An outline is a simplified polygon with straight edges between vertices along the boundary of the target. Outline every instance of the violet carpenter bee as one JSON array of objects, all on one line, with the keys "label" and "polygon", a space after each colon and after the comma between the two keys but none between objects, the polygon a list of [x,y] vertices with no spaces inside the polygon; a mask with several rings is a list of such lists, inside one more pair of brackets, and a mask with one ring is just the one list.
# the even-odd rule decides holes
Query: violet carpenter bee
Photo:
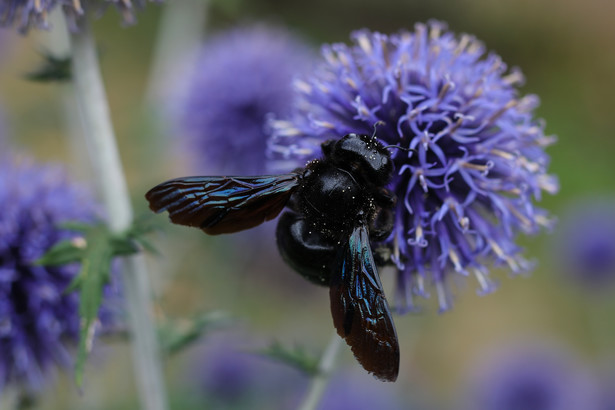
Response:
[{"label": "violet carpenter bee", "polygon": [[329,287],[332,317],[337,333],[347,342],[362,367],[382,381],[396,381],[399,368],[399,346],[394,324],[373,257],[370,242],[385,240],[393,229],[395,195],[385,187],[392,179],[393,165],[390,153],[374,136],[349,134],[338,140],[328,140],[322,144],[323,158],[312,161],[303,168],[287,174],[259,176],[202,176],[173,179],[156,186],[145,195],[154,212],[168,211],[172,223],[196,227],[211,235],[235,232],[251,228],[276,217],[286,207],[278,223],[276,234],[279,251],[286,262],[294,269],[312,282]]}]

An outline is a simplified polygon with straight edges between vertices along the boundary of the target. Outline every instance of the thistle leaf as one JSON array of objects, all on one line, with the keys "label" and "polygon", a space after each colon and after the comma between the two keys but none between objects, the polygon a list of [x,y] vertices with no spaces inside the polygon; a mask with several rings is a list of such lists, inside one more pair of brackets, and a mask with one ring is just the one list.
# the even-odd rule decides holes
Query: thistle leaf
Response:
[{"label": "thistle leaf", "polygon": [[42,55],[43,60],[37,68],[32,71],[25,74],[24,77],[29,80],[35,82],[65,82],[70,80],[72,76],[71,69],[71,57],[56,57],[47,52],[43,52]]},{"label": "thistle leaf", "polygon": [[166,324],[159,329],[159,336],[164,350],[169,355],[177,353],[205,336],[210,332],[220,327],[227,326],[232,322],[231,318],[227,313],[219,311],[210,312],[197,314],[193,319],[189,320],[176,321]]},{"label": "thistle leaf", "polygon": [[73,279],[65,291],[67,292],[80,291],[79,315],[80,319],[80,333],[75,366],[75,380],[78,387],[82,387],[83,377],[83,370],[87,356],[91,349],[100,307],[102,303],[104,286],[108,284],[110,277],[111,264],[114,257],[130,255],[139,252],[140,248],[135,240],[149,231],[140,226],[120,234],[112,233],[105,224],[87,225],[76,223],[64,223],[61,228],[80,232],[83,236],[70,240],[62,241],[54,246],[35,263],[55,266],[73,262],[81,262],[80,272]]},{"label": "thistle leaf", "polygon": [[310,376],[316,376],[319,372],[318,368],[319,358],[307,352],[305,348],[298,345],[291,349],[286,347],[277,341],[274,341],[268,348],[258,351],[259,354],[277,361],[284,363],[301,371]]},{"label": "thistle leaf", "polygon": [[79,261],[84,257],[85,251],[83,238],[76,238],[74,239],[61,241],[49,249],[44,255],[34,262],[36,265],[57,266]]}]

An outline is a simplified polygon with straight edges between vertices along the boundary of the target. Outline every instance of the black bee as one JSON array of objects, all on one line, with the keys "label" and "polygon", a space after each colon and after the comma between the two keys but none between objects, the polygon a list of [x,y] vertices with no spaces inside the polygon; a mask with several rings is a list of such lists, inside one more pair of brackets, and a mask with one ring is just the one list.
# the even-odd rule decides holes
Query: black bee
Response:
[{"label": "black bee", "polygon": [[329,287],[333,321],[338,334],[346,340],[360,364],[369,372],[384,381],[396,381],[399,368],[399,346],[395,328],[373,257],[370,242],[385,240],[393,229],[395,197],[386,187],[392,178],[393,164],[390,153],[373,136],[349,134],[338,140],[329,140],[322,144],[323,158],[308,163],[306,167],[287,174],[259,176],[204,176],[173,179],[156,186],[145,195],[154,212],[168,211],[172,223],[197,227],[211,235],[235,232],[253,227],[274,218],[287,206],[279,221],[276,234],[279,251],[289,265],[312,282]]}]

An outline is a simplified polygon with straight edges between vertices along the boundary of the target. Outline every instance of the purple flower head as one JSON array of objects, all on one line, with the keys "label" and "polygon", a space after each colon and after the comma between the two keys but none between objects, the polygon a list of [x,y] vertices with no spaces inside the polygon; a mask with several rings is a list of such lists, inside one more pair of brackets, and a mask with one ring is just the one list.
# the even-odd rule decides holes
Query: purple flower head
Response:
[{"label": "purple flower head", "polygon": [[[3,111],[0,106],[0,152],[5,152],[7,148],[8,143],[8,139],[7,130],[4,112]],[[1,49],[0,52],[1,54]]]},{"label": "purple flower head", "polygon": [[[53,166],[40,166],[4,157],[0,163],[0,254],[0,391],[7,383],[15,383],[30,389],[40,389],[43,385],[46,374],[56,366],[66,366],[72,362],[68,347],[77,340],[80,322],[78,312],[79,298],[76,293],[65,294],[64,291],[80,268],[74,264],[58,267],[37,266],[33,263],[58,241],[77,236],[59,228],[58,224],[67,221],[92,221],[96,215],[94,203],[84,190],[68,183],[66,176],[60,168]],[[101,319],[109,315],[101,311]]]},{"label": "purple flower head", "polygon": [[20,32],[27,33],[30,28],[43,29],[51,29],[50,25],[46,18],[52,10],[57,7],[61,7],[67,17],[71,30],[78,31],[79,22],[90,9],[96,12],[100,12],[112,4],[120,13],[124,24],[134,24],[136,20],[134,14],[135,9],[143,8],[146,0],[29,0],[0,0],[0,27],[5,26],[17,26]]},{"label": "purple flower head", "polygon": [[375,382],[373,378],[364,373],[342,372],[333,376],[324,394],[318,407],[319,410],[344,410],[348,409],[357,410],[370,410],[374,409],[387,410],[398,410],[407,409],[408,405],[404,403],[390,391],[396,386]]},{"label": "purple flower head", "polygon": [[476,277],[482,294],[490,292],[496,287],[488,276],[487,266],[494,260],[517,272],[525,271],[530,265],[521,255],[515,240],[517,232],[535,233],[543,226],[552,225],[545,211],[535,207],[533,201],[540,199],[543,190],[554,194],[558,189],[557,180],[545,173],[549,160],[543,149],[554,140],[543,133],[544,124],[531,115],[539,100],[534,95],[520,96],[516,87],[524,80],[519,70],[508,71],[498,55],[486,53],[484,45],[470,35],[455,36],[441,23],[416,24],[415,31],[388,35],[363,30],[353,33],[353,45],[335,44],[323,47],[324,62],[314,74],[294,83],[297,97],[291,118],[271,120],[272,135],[267,147],[273,172],[287,171],[321,155],[320,143],[328,139],[339,138],[349,133],[372,134],[376,125],[375,135],[386,145],[393,145],[414,150],[390,149],[396,170],[390,187],[397,195],[396,219],[393,233],[384,243],[390,250],[398,272],[398,306],[400,310],[414,309],[413,295],[427,296],[426,283],[434,284],[442,312],[451,306],[448,285],[450,273]]},{"label": "purple flower head", "polygon": [[206,400],[210,407],[219,408],[248,409],[266,409],[291,408],[291,403],[295,402],[307,384],[307,377],[296,370],[286,365],[252,352],[257,349],[253,346],[246,346],[237,336],[247,340],[247,336],[235,334],[227,334],[222,337],[212,336],[206,346],[200,347],[190,365],[190,385],[202,397]]},{"label": "purple flower head", "polygon": [[289,113],[293,93],[291,82],[296,73],[305,72],[313,58],[307,45],[283,29],[258,25],[234,29],[218,35],[205,44],[190,70],[183,87],[186,91],[179,102],[177,121],[182,131],[187,137],[183,148],[192,155],[192,162],[200,172],[251,174],[262,173],[265,169],[265,155],[266,147],[265,120],[268,114],[285,115]]},{"label": "purple flower head", "polygon": [[586,370],[580,366],[568,352],[556,348],[543,346],[524,346],[505,353],[500,352],[499,357],[492,357],[477,373],[474,379],[469,408],[476,410],[561,410],[596,409],[597,398],[594,381]]},{"label": "purple flower head", "polygon": [[595,289],[601,289],[615,284],[615,200],[587,200],[573,207],[563,216],[556,249],[556,255],[557,261],[565,272],[576,282],[588,288]]},{"label": "purple flower head", "polygon": [[599,401],[598,410],[615,410],[615,392],[612,387],[615,386],[615,368],[612,363],[608,363],[609,368],[600,372],[599,392],[598,393]]}]

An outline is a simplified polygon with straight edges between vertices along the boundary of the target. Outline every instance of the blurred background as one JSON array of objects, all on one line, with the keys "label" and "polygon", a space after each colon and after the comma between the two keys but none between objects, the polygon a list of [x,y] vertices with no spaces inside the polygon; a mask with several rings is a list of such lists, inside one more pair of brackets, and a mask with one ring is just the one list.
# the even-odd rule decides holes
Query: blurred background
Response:
[{"label": "blurred background", "polygon": [[[480,408],[476,401],[491,402],[497,399],[482,397],[486,391],[496,392],[502,387],[487,385],[496,378],[490,367],[504,357],[531,351],[543,358],[553,353],[558,375],[575,373],[579,379],[552,382],[579,387],[601,409],[613,408],[614,397],[607,397],[615,383],[615,126],[613,119],[615,92],[615,3],[607,0],[486,2],[478,0],[447,1],[267,0],[212,0],[208,3],[172,0],[196,11],[195,30],[176,47],[176,60],[166,60],[161,74],[152,71],[169,4],[149,4],[138,16],[138,25],[122,28],[117,13],[108,13],[93,22],[113,119],[137,214],[148,212],[143,194],[157,182],[191,172],[179,149],[184,138],[165,115],[158,115],[150,102],[162,100],[163,112],[172,112],[175,95],[184,88],[185,58],[190,56],[191,46],[228,28],[255,22],[285,27],[317,52],[321,43],[347,42],[351,31],[364,27],[390,33],[433,18],[447,22],[451,31],[474,34],[511,67],[520,67],[527,78],[521,92],[537,94],[542,102],[536,114],[547,121],[546,132],[559,138],[548,150],[552,160],[549,172],[558,176],[562,187],[556,196],[545,195],[540,205],[559,219],[555,232],[520,239],[529,259],[539,262],[531,275],[513,277],[504,269],[492,271],[501,288],[489,296],[479,297],[473,284],[455,286],[453,310],[439,316],[434,298],[422,302],[425,312],[395,317],[402,359],[399,381],[385,385],[365,374],[344,346],[328,394],[340,393],[346,400],[366,392],[385,408],[449,409]],[[201,312],[224,311],[238,320],[223,330],[209,332],[200,342],[166,359],[166,373],[172,408],[292,408],[305,390],[309,379],[296,370],[247,353],[277,341],[288,346],[302,346],[314,356],[322,352],[333,332],[327,290],[310,284],[283,264],[275,246],[273,223],[230,237],[207,237],[200,232],[165,224],[154,240],[162,255],[149,257],[156,294],[159,321],[188,320]],[[12,145],[42,161],[65,162],[76,179],[88,183],[87,156],[69,137],[64,118],[72,102],[63,103],[68,85],[29,82],[23,76],[40,66],[42,52],[50,47],[49,33],[32,31],[26,37],[6,28],[0,31],[0,102],[2,126]],[[138,406],[127,345],[120,340],[100,340],[97,352],[88,363],[84,391],[80,394],[69,375],[58,375],[43,394],[40,409],[130,409]],[[392,270],[380,272],[387,293],[393,286]],[[211,363],[225,353],[233,357],[222,364]],[[212,375],[229,382],[212,388]],[[324,408],[338,408],[333,396]],[[572,401],[551,408],[575,408]],[[239,390],[224,393],[223,385]],[[539,375],[542,384],[551,376]]]}]

